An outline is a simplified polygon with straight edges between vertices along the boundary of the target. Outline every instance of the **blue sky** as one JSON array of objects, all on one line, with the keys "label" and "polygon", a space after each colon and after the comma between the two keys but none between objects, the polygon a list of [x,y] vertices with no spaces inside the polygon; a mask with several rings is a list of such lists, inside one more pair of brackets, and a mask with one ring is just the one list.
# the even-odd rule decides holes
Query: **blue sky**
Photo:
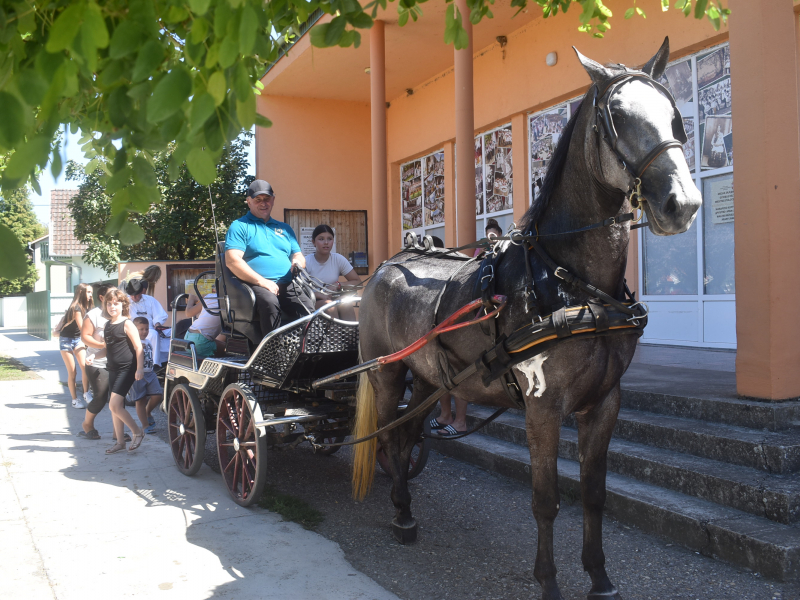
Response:
[{"label": "blue sky", "polygon": [[[41,223],[48,225],[50,220],[50,192],[54,189],[77,189],[77,181],[66,181],[65,175],[63,171],[57,180],[53,178],[49,167],[41,174],[39,184],[43,195],[39,196],[31,189],[30,196],[37,217]],[[62,161],[65,166],[70,159],[82,164],[89,162],[84,158],[78,142],[81,136],[80,132],[74,135],[67,132],[65,139],[65,146],[62,150]],[[249,160],[250,166],[248,170],[249,174],[255,175],[255,139],[254,137],[249,150]]]}]

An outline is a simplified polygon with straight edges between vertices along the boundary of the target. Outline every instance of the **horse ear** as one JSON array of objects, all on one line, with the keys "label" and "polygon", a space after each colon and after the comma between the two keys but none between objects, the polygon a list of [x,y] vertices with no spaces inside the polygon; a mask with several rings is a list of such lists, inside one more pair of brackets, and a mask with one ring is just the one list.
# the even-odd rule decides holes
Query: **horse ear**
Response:
[{"label": "horse ear", "polygon": [[669,60],[669,38],[667,36],[656,54],[642,67],[642,71],[646,73],[656,80],[662,76]]},{"label": "horse ear", "polygon": [[605,67],[599,63],[585,56],[581,53],[573,46],[573,49],[584,68],[587,72],[594,83],[598,85],[612,77],[611,72]]}]

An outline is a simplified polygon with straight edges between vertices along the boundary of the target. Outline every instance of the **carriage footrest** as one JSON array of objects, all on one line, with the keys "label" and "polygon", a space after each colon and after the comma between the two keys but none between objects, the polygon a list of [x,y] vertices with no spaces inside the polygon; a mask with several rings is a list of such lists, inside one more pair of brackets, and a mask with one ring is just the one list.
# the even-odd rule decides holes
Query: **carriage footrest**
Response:
[{"label": "carriage footrest", "polygon": [[287,409],[283,415],[270,417],[263,420],[255,422],[255,427],[261,428],[264,427],[281,425],[313,422],[322,419],[331,419],[348,416],[347,405],[336,404],[335,405],[306,408]]}]

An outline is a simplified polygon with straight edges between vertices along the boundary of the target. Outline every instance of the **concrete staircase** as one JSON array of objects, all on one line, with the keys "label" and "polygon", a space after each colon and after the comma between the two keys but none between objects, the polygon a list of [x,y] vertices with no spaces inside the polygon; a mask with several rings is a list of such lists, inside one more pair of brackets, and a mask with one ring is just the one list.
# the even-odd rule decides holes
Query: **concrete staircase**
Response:
[{"label": "concrete staircase", "polygon": [[[800,402],[766,403],[737,398],[732,372],[634,363],[623,380],[622,407],[609,450],[606,510],[618,520],[662,536],[705,555],[717,557],[781,581],[800,578]],[[434,442],[436,451],[530,484],[530,460],[522,411],[509,411],[480,432],[459,440]],[[574,419],[566,419],[562,428],[559,451],[559,480],[563,496],[580,498],[577,432]],[[470,404],[467,423],[472,428],[493,410]]]}]

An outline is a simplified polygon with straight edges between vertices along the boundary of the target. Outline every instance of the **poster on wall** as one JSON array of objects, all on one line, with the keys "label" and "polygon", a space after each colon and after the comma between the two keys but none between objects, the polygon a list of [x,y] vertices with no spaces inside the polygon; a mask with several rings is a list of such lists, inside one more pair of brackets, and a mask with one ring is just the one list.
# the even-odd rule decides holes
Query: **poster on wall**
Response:
[{"label": "poster on wall", "polygon": [[444,151],[438,151],[416,160],[400,165],[402,216],[402,229],[406,230],[435,225],[441,226],[444,222],[445,194],[444,173]]},{"label": "poster on wall", "polygon": [[475,140],[476,158],[476,216],[486,213],[493,213],[513,208],[513,179],[512,136],[511,125],[478,136]]},{"label": "poster on wall", "polygon": [[403,230],[410,229],[421,226],[422,222],[422,164],[420,160],[416,160],[402,166],[401,171],[401,177],[402,181],[401,188],[403,223]]},{"label": "poster on wall", "polygon": [[730,69],[730,48],[726,46],[697,58],[698,108],[700,133],[699,140],[702,144],[701,157],[701,170],[709,170],[733,165],[732,104]]},{"label": "poster on wall", "polygon": [[707,200],[711,205],[712,224],[725,224],[734,222],[734,202],[733,177],[722,176],[720,179],[713,179],[707,182],[708,196]]},{"label": "poster on wall", "polygon": [[[300,244],[302,256],[307,256],[315,252],[316,250],[312,240],[312,235],[315,227],[300,227]],[[331,252],[336,252],[336,239],[335,235],[336,229],[332,228],[334,232],[334,240]]]},{"label": "poster on wall", "polygon": [[683,105],[693,102],[693,87],[691,62],[687,60],[667,67],[664,74],[659,80],[660,83],[669,89],[673,96],[679,109],[683,112]]},{"label": "poster on wall", "polygon": [[[703,152],[701,158],[701,168],[714,169],[721,168],[732,164],[732,117],[728,115],[721,116],[707,117],[705,125],[705,129],[703,137]],[[726,143],[725,137],[730,137],[730,152]],[[729,152],[730,154],[730,160],[728,156]]]},{"label": "poster on wall", "polygon": [[694,118],[683,118],[684,129],[687,136],[687,142],[684,144],[683,149],[684,155],[691,173],[695,173],[695,135]]},{"label": "poster on wall", "polygon": [[438,152],[425,157],[425,170],[424,201],[425,225],[434,225],[444,223],[444,152]]},{"label": "poster on wall", "polygon": [[567,105],[562,105],[549,111],[530,117],[530,145],[532,198],[537,197],[542,186],[547,168],[563,131],[568,122]]}]

